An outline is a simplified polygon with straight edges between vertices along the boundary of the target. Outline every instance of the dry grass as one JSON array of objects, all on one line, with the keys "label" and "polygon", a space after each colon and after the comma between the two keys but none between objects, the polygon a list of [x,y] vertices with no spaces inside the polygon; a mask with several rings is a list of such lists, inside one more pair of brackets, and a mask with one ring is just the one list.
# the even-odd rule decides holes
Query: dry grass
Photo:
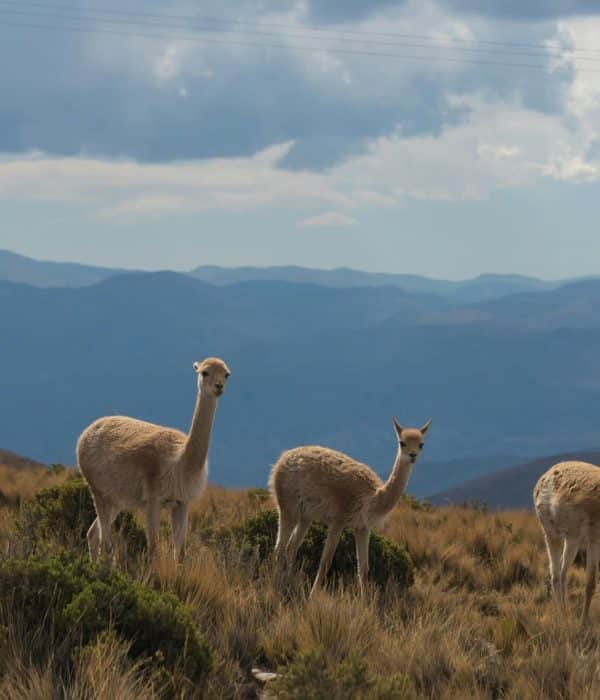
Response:
[{"label": "dry grass", "polygon": [[132,664],[127,657],[128,646],[110,635],[100,639],[93,645],[85,649],[75,661],[72,677],[67,684],[54,672],[52,653],[41,663],[36,663],[28,657],[27,651],[13,637],[5,647],[3,663],[5,671],[0,682],[0,700],[49,700],[55,698],[70,700],[138,700],[142,698],[150,700],[158,700],[159,696],[145,670],[140,664]]},{"label": "dry grass", "polygon": [[0,462],[0,504],[17,505],[23,500],[31,499],[38,490],[61,483],[68,477],[69,469],[52,469],[41,466],[36,466],[24,468]]},{"label": "dry grass", "polygon": [[[230,527],[270,504],[262,492],[234,491],[211,487],[193,511],[187,561],[174,568],[166,545],[153,572],[142,566],[133,575],[175,594],[188,603],[214,651],[214,667],[202,692],[189,689],[185,697],[256,698],[261,690],[250,674],[253,666],[282,672],[266,697],[323,698],[317,687],[329,687],[330,697],[389,698],[594,698],[600,696],[600,647],[598,599],[592,607],[592,624],[584,634],[577,630],[575,618],[582,601],[583,570],[573,568],[569,596],[573,620],[563,627],[556,621],[546,585],[547,558],[534,514],[521,512],[488,513],[472,508],[415,509],[404,503],[392,513],[382,534],[391,539],[406,544],[417,566],[417,582],[408,593],[370,591],[362,601],[354,587],[324,591],[308,602],[308,582],[300,580],[293,591],[282,594],[269,564],[263,566],[258,578],[233,551],[219,552],[204,545],[203,529]],[[50,659],[37,663],[14,648],[0,685],[0,698],[153,697],[148,670],[129,665],[122,644],[106,641],[77,663],[71,683],[57,692]],[[0,514],[0,541],[9,538],[17,508],[6,507]],[[32,484],[25,479],[24,494],[30,495]],[[0,491],[4,488],[0,471]]]}]

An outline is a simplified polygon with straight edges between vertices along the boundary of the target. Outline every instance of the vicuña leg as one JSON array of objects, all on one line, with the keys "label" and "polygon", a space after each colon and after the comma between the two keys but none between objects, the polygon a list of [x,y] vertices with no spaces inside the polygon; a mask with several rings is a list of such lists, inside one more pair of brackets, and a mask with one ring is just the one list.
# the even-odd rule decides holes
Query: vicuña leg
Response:
[{"label": "vicu\u00f1a leg", "polygon": [[92,562],[96,562],[100,554],[100,526],[98,517],[95,518],[87,533],[87,539],[90,558]]},{"label": "vicu\u00f1a leg", "polygon": [[587,548],[586,557],[586,573],[585,596],[581,620],[581,626],[585,625],[588,619],[589,609],[596,585],[596,579],[598,564],[598,548],[590,543]]},{"label": "vicu\u00f1a leg", "polygon": [[355,530],[355,538],[357,562],[358,575],[361,597],[365,594],[368,571],[369,541],[370,535],[369,529],[363,529]]},{"label": "vicu\u00f1a leg", "polygon": [[294,520],[287,514],[285,510],[280,507],[278,510],[279,515],[278,526],[278,533],[274,551],[276,558],[279,558],[284,551],[289,541],[291,535],[294,529]]},{"label": "vicu\u00f1a leg", "polygon": [[335,524],[329,524],[328,531],[322,554],[318,571],[309,596],[312,596],[317,588],[321,586],[328,572],[332,562],[334,554],[342,532],[342,527]]},{"label": "vicu\u00f1a leg", "polygon": [[147,503],[146,510],[146,529],[148,544],[148,553],[150,558],[153,558],[157,553],[159,541],[160,517],[160,503],[156,500],[151,500]]},{"label": "vicu\u00f1a leg", "polygon": [[307,520],[299,520],[295,526],[285,548],[285,557],[287,566],[289,571],[292,570],[298,550],[302,542],[311,523]]},{"label": "vicu\u00f1a leg", "polygon": [[559,579],[559,589],[562,609],[566,609],[567,595],[567,581],[568,571],[574,560],[579,548],[579,538],[565,538],[561,563]]},{"label": "vicu\u00f1a leg", "polygon": [[105,502],[98,498],[95,499],[97,515],[97,522],[99,547],[98,550],[101,555],[112,559],[113,547],[111,532],[112,524],[117,514],[117,509],[112,506],[109,502]]},{"label": "vicu\u00f1a leg", "polygon": [[560,583],[560,572],[561,556],[563,549],[563,538],[555,534],[544,531],[549,562],[549,571],[553,598],[558,609],[561,613],[563,611],[561,590]]},{"label": "vicu\u00f1a leg", "polygon": [[186,539],[188,524],[188,519],[189,509],[188,504],[184,502],[180,502],[175,505],[171,511],[172,534],[173,538],[174,555],[175,561],[182,561],[185,556],[186,548]]}]

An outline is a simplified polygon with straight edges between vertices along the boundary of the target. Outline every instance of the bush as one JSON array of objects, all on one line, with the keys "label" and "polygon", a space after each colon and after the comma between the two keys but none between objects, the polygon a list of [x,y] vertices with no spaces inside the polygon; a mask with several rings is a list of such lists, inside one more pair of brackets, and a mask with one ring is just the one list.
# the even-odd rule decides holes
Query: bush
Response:
[{"label": "bush", "polygon": [[[87,546],[86,534],[96,516],[95,507],[88,485],[78,473],[74,473],[67,481],[60,485],[40,490],[30,502],[26,503],[23,507],[19,526],[22,534],[29,539],[41,542],[49,540],[55,541],[64,546],[74,546],[82,549]],[[114,528],[125,537],[129,554],[141,553],[146,547],[146,537],[144,531],[137,523],[131,512],[124,512],[117,516]]]},{"label": "bush", "polygon": [[418,499],[410,494],[404,493],[401,498],[401,502],[405,505],[409,507],[413,510],[428,512],[432,512],[434,508],[431,503],[424,499]]},{"label": "bush", "polygon": [[[400,588],[409,588],[414,581],[414,564],[405,548],[371,532],[369,547],[369,579],[383,588],[389,581]],[[247,520],[233,532],[234,542],[244,551],[256,551],[260,560],[264,560],[274,548],[278,525],[278,516],[276,510],[267,510]],[[327,531],[323,524],[311,526],[299,550],[300,564],[312,579],[317,573]],[[351,532],[344,530],[334,556],[330,574],[349,580],[356,575],[357,568],[354,537]]]},{"label": "bush", "polygon": [[132,658],[152,658],[154,665],[168,673],[181,673],[192,682],[198,682],[211,667],[211,655],[207,643],[193,622],[190,611],[173,594],[161,593],[131,580],[119,572],[106,566],[94,566],[86,559],[63,550],[55,556],[8,560],[0,563],[0,598],[4,605],[5,619],[20,619],[33,653],[43,654],[46,649],[63,649],[64,663],[70,664],[76,651],[110,630],[130,643],[129,654]]},{"label": "bush", "polygon": [[318,700],[323,697],[332,700],[345,700],[350,697],[364,700],[406,700],[415,696],[408,677],[399,674],[384,679],[375,677],[370,671],[366,662],[357,658],[350,658],[337,665],[330,665],[323,650],[319,649],[307,653],[297,658],[286,668],[280,669],[276,679],[267,685],[267,695],[287,700]]}]

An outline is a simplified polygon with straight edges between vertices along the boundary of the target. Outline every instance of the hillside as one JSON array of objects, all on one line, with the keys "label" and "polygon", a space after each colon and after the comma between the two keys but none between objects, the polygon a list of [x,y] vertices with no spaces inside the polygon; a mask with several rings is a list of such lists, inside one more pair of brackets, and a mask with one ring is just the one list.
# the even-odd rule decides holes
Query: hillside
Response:
[{"label": "hillside", "polygon": [[457,504],[473,502],[486,503],[490,508],[529,509],[533,508],[532,497],[533,488],[539,477],[553,465],[559,462],[567,460],[578,460],[600,465],[600,450],[583,450],[548,456],[472,479],[429,497],[429,501],[438,505]]},{"label": "hillside", "polygon": [[22,469],[41,468],[46,466],[41,463],[10,451],[0,448],[0,466],[2,466],[14,469]]},{"label": "hillside", "polygon": [[0,250],[0,280],[9,282],[24,283],[41,287],[78,287],[93,284],[122,271],[121,270],[70,263],[37,260],[5,250]]},{"label": "hillside", "polygon": [[600,328],[600,279],[589,279],[570,283],[556,289],[541,293],[530,292],[511,295],[479,305],[484,318],[492,318],[498,323],[513,327],[525,327],[530,330],[551,330],[565,327],[576,328]]},{"label": "hillside", "polygon": [[[55,697],[57,687],[67,698],[113,698],[124,700],[171,698],[336,698],[487,699],[593,698],[600,692],[599,610],[598,593],[592,604],[590,626],[578,633],[575,611],[582,605],[584,572],[576,563],[570,575],[568,620],[559,623],[547,589],[547,560],[540,529],[532,512],[489,512],[468,508],[431,508],[418,502],[402,502],[390,515],[380,535],[415,568],[413,583],[390,578],[384,589],[373,576],[381,567],[381,549],[370,551],[372,577],[364,599],[354,583],[355,557],[351,537],[344,560],[349,576],[341,582],[331,575],[325,588],[308,601],[310,579],[299,569],[284,591],[270,556],[275,531],[258,530],[265,537],[262,566],[244,547],[242,557],[237,533],[256,533],[272,504],[261,492],[211,487],[192,507],[186,560],[175,568],[166,538],[150,572],[135,519],[125,532],[114,532],[117,567],[89,569],[84,535],[94,515],[85,486],[59,472],[33,473],[32,481],[15,490],[0,469],[0,495],[13,488],[13,499],[0,501],[0,543],[4,551],[0,566],[0,624],[5,633],[0,679],[0,697],[12,700]],[[213,664],[184,665],[196,648],[182,632],[182,624],[208,647]],[[68,627],[43,624],[53,614],[66,616],[74,606]],[[265,687],[255,681],[253,668],[278,674]],[[50,485],[59,487],[36,498],[37,489]],[[318,561],[319,547],[307,545]],[[192,683],[185,672],[197,674]]]}]

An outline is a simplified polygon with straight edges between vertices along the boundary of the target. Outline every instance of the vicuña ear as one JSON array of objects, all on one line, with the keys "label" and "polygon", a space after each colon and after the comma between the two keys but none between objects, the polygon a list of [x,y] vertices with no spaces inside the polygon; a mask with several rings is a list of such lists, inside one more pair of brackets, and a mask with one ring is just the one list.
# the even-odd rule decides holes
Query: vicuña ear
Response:
[{"label": "vicu\u00f1a ear", "polygon": [[432,422],[432,419],[429,419],[420,430],[420,431],[423,435],[426,433],[430,426]]},{"label": "vicu\u00f1a ear", "polygon": [[394,427],[398,436],[399,437],[400,437],[403,429],[402,427],[396,418],[397,417],[393,417],[393,421]]},{"label": "vicu\u00f1a ear", "polygon": [[199,372],[200,367],[200,363],[196,361],[196,362],[193,363],[193,369],[197,372]]}]

